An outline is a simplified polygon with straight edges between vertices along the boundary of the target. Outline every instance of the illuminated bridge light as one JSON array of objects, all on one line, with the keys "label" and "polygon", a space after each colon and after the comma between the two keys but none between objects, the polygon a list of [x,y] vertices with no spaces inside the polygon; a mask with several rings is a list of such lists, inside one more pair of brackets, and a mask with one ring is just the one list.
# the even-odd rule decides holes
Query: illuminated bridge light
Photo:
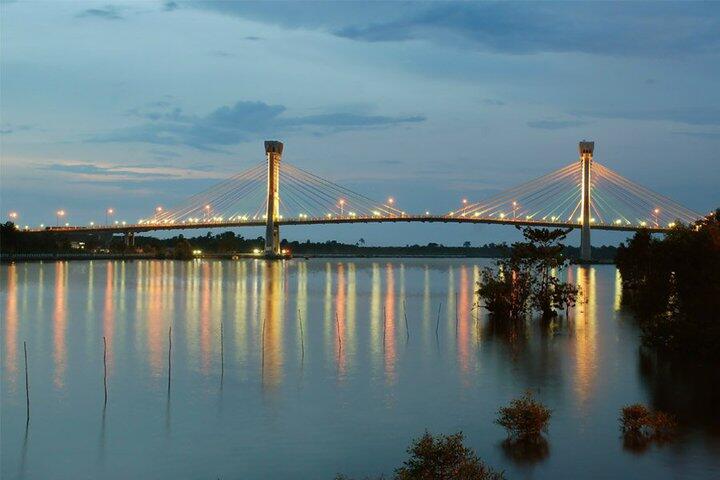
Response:
[{"label": "illuminated bridge light", "polygon": [[590,222],[593,223],[595,222],[595,218],[590,218]]},{"label": "illuminated bridge light", "polygon": [[428,212],[427,210],[425,213],[426,216],[429,216],[430,214],[429,210]]},{"label": "illuminated bridge light", "polygon": [[640,224],[642,226],[646,226],[647,223],[645,221],[641,221]]},{"label": "illuminated bridge light", "polygon": [[372,214],[373,212],[373,216],[380,216],[380,212],[378,211],[373,211]]},{"label": "illuminated bridge light", "polygon": [[614,223],[618,225],[620,225],[622,222],[622,220],[620,219],[616,219]]},{"label": "illuminated bridge light", "polygon": [[94,222],[91,221],[89,224],[91,227],[94,226]]},{"label": "illuminated bridge light", "polygon": [[505,214],[504,213],[500,213],[499,216],[501,219],[505,218]]},{"label": "illuminated bridge light", "polygon": [[669,224],[668,222],[668,227],[670,228],[674,228],[676,225],[676,223],[674,222],[670,222]]}]

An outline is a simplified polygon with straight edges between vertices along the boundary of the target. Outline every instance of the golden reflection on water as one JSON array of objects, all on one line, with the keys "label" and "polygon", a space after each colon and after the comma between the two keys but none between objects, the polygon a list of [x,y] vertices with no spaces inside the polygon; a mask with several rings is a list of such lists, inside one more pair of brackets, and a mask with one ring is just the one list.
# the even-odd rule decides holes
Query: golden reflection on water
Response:
[{"label": "golden reflection on water", "polygon": [[575,360],[576,360],[574,381],[576,396],[582,406],[591,397],[596,383],[597,365],[597,294],[596,271],[595,267],[578,266],[575,270],[576,274],[576,282],[582,293],[582,300],[577,309],[574,325],[575,342],[573,344],[575,351]]},{"label": "golden reflection on water", "polygon": [[468,375],[470,368],[471,342],[472,330],[470,326],[469,316],[470,310],[470,290],[468,278],[468,270],[466,265],[460,266],[459,291],[459,302],[456,313],[458,316],[457,349],[458,359],[461,369],[461,373]]},{"label": "golden reflection on water", "polygon": [[283,345],[282,341],[284,314],[285,285],[283,273],[285,262],[265,262],[263,266],[262,285],[261,315],[263,319],[264,327],[262,334],[262,354],[261,363],[263,388],[267,390],[277,390],[282,380]]},{"label": "golden reflection on water", "polygon": [[305,334],[307,327],[306,321],[308,317],[307,313],[308,309],[307,298],[307,266],[306,262],[302,262],[297,265],[297,290],[296,294],[297,314],[297,351],[303,361],[306,354],[304,346],[305,340]]},{"label": "golden reflection on water", "polygon": [[338,339],[337,358],[338,374],[340,379],[344,378],[346,370],[346,353],[347,344],[345,349],[342,348],[345,341],[346,315],[345,309],[346,307],[346,297],[345,268],[343,263],[337,263],[337,277],[336,281],[337,287],[337,291],[335,303],[336,325],[336,334]]},{"label": "golden reflection on water", "polygon": [[115,278],[114,273],[117,262],[109,261],[106,264],[106,269],[105,284],[103,306],[102,322],[103,328],[103,336],[106,337],[107,345],[107,355],[108,371],[111,375],[113,368],[113,337],[115,321]]},{"label": "golden reflection on water", "polygon": [[247,266],[246,262],[235,262],[235,312],[233,324],[236,350],[237,355],[240,359],[245,351],[249,348],[250,330],[249,322],[247,318]]},{"label": "golden reflection on water", "polygon": [[381,283],[380,268],[377,262],[373,262],[371,269],[371,282],[370,305],[370,337],[372,358],[374,367],[377,368],[377,362],[382,350],[383,334],[382,327],[383,324],[381,308]]},{"label": "golden reflection on water", "polygon": [[53,379],[55,387],[59,389],[63,388],[67,354],[66,349],[67,305],[67,276],[68,262],[59,261],[55,263],[54,302],[53,317],[52,321],[53,325],[53,352],[54,366],[55,370]]},{"label": "golden reflection on water", "polygon": [[622,298],[622,277],[618,268],[615,269],[614,294],[614,298],[613,307],[615,312],[621,310]]},{"label": "golden reflection on water", "polygon": [[384,369],[387,382],[392,384],[396,380],[395,376],[396,344],[395,332],[396,328],[395,295],[395,280],[393,267],[393,263],[386,263],[386,290],[384,306],[384,337],[385,341],[384,360]]},{"label": "golden reflection on water", "polygon": [[18,314],[17,301],[18,290],[17,283],[17,268],[15,263],[9,265],[7,270],[6,295],[6,303],[4,323],[5,346],[5,363],[9,379],[14,391],[17,377]]}]

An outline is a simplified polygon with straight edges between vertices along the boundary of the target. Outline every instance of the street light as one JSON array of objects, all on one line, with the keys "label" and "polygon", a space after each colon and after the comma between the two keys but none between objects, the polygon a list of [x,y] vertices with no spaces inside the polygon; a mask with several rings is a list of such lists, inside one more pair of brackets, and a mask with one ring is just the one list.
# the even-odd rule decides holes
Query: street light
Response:
[{"label": "street light", "polygon": [[660,209],[659,208],[655,208],[653,212],[654,216],[654,221],[656,228],[659,226],[658,221],[658,215],[660,211]]},{"label": "street light", "polygon": [[512,202],[513,208],[513,218],[516,219],[517,203],[518,202],[514,201]]},{"label": "street light", "polygon": [[14,211],[10,211],[8,215],[9,218],[14,221],[15,220],[18,218],[18,213]]},{"label": "street light", "polygon": [[344,207],[345,201],[344,199],[340,199],[339,202],[339,204],[341,212],[341,216],[345,215],[344,214]]},{"label": "street light", "polygon": [[60,217],[64,217],[66,213],[64,210],[58,210],[56,213],[56,226],[60,227]]},{"label": "street light", "polygon": [[108,208],[106,211],[106,225],[109,225],[109,217],[113,215],[114,211],[113,208]]}]

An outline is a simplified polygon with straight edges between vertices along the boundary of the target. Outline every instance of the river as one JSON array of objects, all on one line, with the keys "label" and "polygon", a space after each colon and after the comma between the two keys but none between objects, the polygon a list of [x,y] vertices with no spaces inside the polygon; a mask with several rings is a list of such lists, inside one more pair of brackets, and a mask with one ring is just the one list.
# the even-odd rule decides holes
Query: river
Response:
[{"label": "river", "polygon": [[[720,478],[720,424],[718,383],[694,368],[671,367],[640,351],[640,333],[632,316],[621,307],[622,287],[614,265],[571,266],[566,277],[580,286],[587,299],[570,312],[569,320],[530,323],[526,329],[507,331],[488,319],[473,290],[481,269],[492,261],[479,259],[296,259],[284,262],[201,260],[186,262],[145,260],[20,263],[0,266],[2,327],[1,478],[50,479],[332,479],[337,472],[359,477],[390,473],[406,459],[406,446],[426,429],[434,433],[465,432],[466,442],[485,461],[511,479],[604,478]],[[504,446],[505,432],[493,422],[498,408],[530,388],[553,412],[546,445],[532,452],[519,452]],[[637,449],[624,446],[617,423],[621,406],[637,402],[668,410],[680,418],[681,434],[674,442]],[[27,342],[31,420],[27,427],[23,342]],[[108,399],[104,405],[104,338],[107,346],[106,360]]]}]

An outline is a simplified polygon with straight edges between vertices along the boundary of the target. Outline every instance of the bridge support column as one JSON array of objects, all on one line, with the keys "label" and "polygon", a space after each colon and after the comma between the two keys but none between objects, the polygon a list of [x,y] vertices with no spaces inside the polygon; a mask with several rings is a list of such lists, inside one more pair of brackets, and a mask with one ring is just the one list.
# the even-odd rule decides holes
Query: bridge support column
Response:
[{"label": "bridge support column", "polygon": [[266,258],[275,258],[281,256],[280,245],[280,237],[278,221],[279,219],[279,175],[280,165],[283,149],[283,143],[276,141],[265,141],[265,148],[268,166],[267,183],[267,202],[266,223],[265,246],[264,254]]},{"label": "bridge support column", "polygon": [[581,231],[580,260],[584,262],[591,262],[591,234],[590,230],[591,218],[590,212],[591,204],[591,177],[590,179],[594,147],[594,142],[584,141],[580,141],[579,146],[580,160],[582,167],[581,214]]},{"label": "bridge support column", "polygon": [[134,237],[135,233],[133,232],[126,232],[124,235],[124,243],[126,247],[130,247],[135,245]]}]

